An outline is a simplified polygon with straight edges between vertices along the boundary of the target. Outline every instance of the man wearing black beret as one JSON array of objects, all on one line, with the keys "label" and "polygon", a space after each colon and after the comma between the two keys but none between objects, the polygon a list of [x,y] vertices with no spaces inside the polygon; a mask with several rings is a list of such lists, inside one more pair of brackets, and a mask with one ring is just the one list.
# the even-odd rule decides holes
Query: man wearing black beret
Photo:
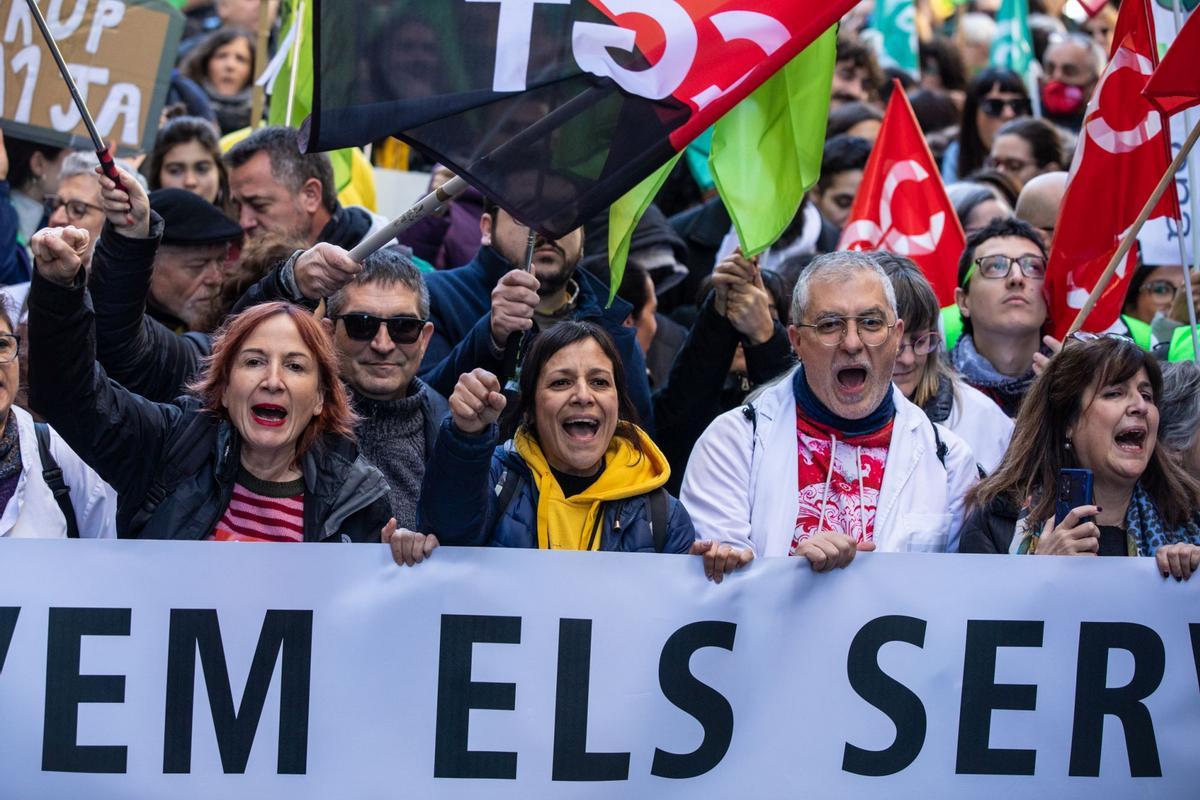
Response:
[{"label": "man wearing black beret", "polygon": [[161,218],[163,225],[160,244],[154,258],[148,298],[148,313],[178,333],[199,329],[221,289],[228,246],[242,239],[242,229],[215,206],[192,192],[176,188],[164,188],[150,193],[151,210]]}]

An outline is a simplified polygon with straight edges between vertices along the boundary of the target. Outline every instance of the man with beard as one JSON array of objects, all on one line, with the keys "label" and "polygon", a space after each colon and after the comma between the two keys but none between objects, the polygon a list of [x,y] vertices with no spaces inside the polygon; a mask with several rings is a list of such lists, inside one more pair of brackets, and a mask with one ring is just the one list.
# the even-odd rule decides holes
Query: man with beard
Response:
[{"label": "man with beard", "polygon": [[525,332],[545,330],[566,319],[596,322],[613,337],[622,358],[629,394],[646,428],[652,418],[649,387],[643,357],[632,328],[622,325],[632,309],[628,303],[618,298],[606,308],[608,291],[605,284],[577,266],[582,254],[583,232],[580,228],[555,241],[537,236],[531,274],[522,270],[530,231],[488,199],[480,222],[482,245],[474,260],[462,267],[438,272],[427,277],[431,301],[430,319],[435,329],[419,373],[439,394],[450,395],[459,376],[479,367],[509,379],[520,353],[527,345]]},{"label": "man with beard", "polygon": [[680,497],[695,523],[698,542],[693,552],[704,552],[706,573],[715,580],[759,556],[803,556],[819,571],[847,565],[857,550],[956,552],[964,494],[976,476],[975,458],[963,440],[933,423],[892,384],[893,367],[905,332],[890,279],[868,253],[837,252],[820,256],[802,272],[794,290],[788,335],[801,364],[747,403],[718,417],[699,439],[689,461]]},{"label": "man with beard", "polygon": [[270,126],[257,130],[231,148],[225,157],[229,170],[230,191],[238,210],[238,221],[250,239],[266,231],[313,244],[324,242],[349,250],[387,223],[386,219],[359,206],[342,206],[338,201],[332,166],[328,156],[323,153],[300,154],[296,141],[297,132],[290,127]]}]

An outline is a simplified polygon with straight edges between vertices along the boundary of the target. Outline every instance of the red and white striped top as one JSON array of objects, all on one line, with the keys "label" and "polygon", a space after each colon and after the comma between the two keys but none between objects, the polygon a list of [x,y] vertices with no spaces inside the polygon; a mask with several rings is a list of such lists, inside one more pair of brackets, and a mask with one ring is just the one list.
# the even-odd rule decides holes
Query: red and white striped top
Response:
[{"label": "red and white striped top", "polygon": [[[232,499],[210,538],[217,541],[278,542],[300,542],[304,541],[303,528],[304,495],[302,479],[284,484],[271,484],[254,480],[246,481],[247,475],[242,474],[235,485]],[[266,490],[271,494],[262,494],[245,487],[246,482],[255,484],[255,489]],[[283,494],[276,487],[296,493],[285,496],[272,496]]]}]

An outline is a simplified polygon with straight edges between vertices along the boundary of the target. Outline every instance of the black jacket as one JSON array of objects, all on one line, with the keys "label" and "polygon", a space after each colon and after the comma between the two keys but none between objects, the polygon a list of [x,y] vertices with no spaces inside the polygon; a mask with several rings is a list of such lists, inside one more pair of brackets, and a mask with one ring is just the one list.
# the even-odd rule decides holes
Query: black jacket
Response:
[{"label": "black jacket", "polygon": [[[29,305],[30,401],[63,438],[118,493],[117,534],[133,538],[202,539],[210,535],[229,503],[240,462],[240,438],[234,426],[202,411],[194,399],[158,404],[130,392],[108,378],[95,358],[94,319],[80,275],[74,287],[68,289],[33,275]],[[305,487],[304,540],[376,542],[391,512],[386,499],[387,485],[380,473],[361,459],[353,442],[329,435],[314,445],[301,461]]]},{"label": "black jacket", "polygon": [[777,322],[771,339],[759,345],[744,347],[750,388],[731,394],[725,389],[730,366],[742,337],[729,321],[715,310],[713,296],[710,292],[676,357],[664,388],[655,394],[653,399],[656,427],[655,441],[669,461],[673,473],[666,487],[673,495],[678,493],[690,454],[697,439],[717,416],[742,402],[751,387],[767,382],[791,368],[795,359],[784,328]]},{"label": "black jacket", "polygon": [[998,498],[985,508],[974,508],[966,518],[960,533],[959,553],[993,553],[1008,554],[1020,510],[1008,500]]}]

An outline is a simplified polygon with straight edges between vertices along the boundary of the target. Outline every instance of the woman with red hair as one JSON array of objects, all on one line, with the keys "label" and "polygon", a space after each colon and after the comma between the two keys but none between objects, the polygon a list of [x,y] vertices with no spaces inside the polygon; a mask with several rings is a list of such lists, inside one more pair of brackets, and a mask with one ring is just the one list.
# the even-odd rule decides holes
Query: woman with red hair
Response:
[{"label": "woman with red hair", "polygon": [[37,268],[30,291],[30,400],[80,456],[118,491],[117,531],[121,537],[258,541],[377,541],[390,516],[385,478],[359,456],[352,432],[355,417],[338,374],[332,345],[310,312],[284,303],[264,303],[230,319],[214,340],[211,358],[192,386],[192,395],[169,404],[151,402],[108,380],[95,358],[94,318],[84,294],[87,232],[71,227],[38,231],[31,242]]}]

